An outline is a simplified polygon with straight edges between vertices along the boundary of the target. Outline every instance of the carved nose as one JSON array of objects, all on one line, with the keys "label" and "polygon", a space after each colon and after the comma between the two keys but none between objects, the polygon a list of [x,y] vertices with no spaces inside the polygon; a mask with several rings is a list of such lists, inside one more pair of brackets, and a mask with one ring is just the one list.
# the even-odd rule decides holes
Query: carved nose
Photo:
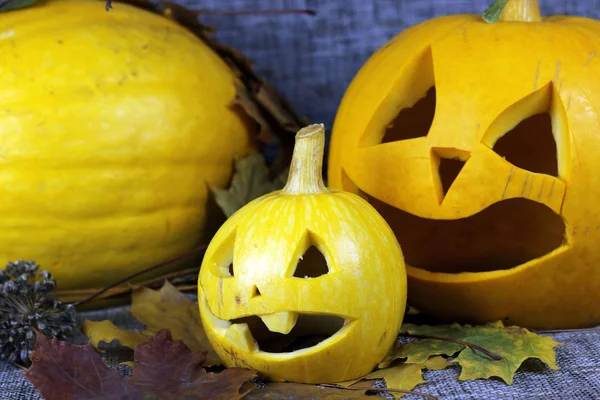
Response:
[{"label": "carved nose", "polygon": [[444,148],[434,147],[431,151],[432,162],[437,169],[437,177],[434,169],[434,179],[436,182],[439,203],[441,204],[443,200],[461,171],[463,167],[470,155],[470,152],[454,148]]}]

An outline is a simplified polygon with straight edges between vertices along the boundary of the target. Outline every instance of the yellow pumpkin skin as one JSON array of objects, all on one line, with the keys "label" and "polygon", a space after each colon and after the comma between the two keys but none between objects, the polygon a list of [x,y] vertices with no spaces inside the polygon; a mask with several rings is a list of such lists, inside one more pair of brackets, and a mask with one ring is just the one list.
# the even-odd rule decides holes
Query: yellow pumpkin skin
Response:
[{"label": "yellow pumpkin skin", "polygon": [[236,78],[225,63],[203,42],[173,21],[135,7],[119,3],[106,13],[103,0],[51,0],[29,8],[0,14],[0,194],[0,260],[33,259],[55,276],[59,290],[101,287],[144,268],[180,254],[198,244],[206,221],[207,185],[224,186],[230,177],[234,157],[243,155],[251,146],[250,130],[230,106],[235,97]]},{"label": "yellow pumpkin skin", "polygon": [[[600,60],[596,53],[600,43],[600,22],[591,19],[564,16],[538,17],[536,2],[511,0],[500,22],[488,24],[478,15],[455,15],[436,18],[405,30],[376,52],[365,64],[351,83],[340,105],[333,128],[329,160],[328,179],[331,187],[361,194],[370,200],[396,233],[406,258],[408,278],[408,302],[417,309],[445,320],[478,323],[501,320],[523,326],[542,329],[587,327],[600,323],[600,210],[600,183],[597,172],[600,168],[600,140],[598,135],[600,100]],[[430,270],[412,265],[409,256],[414,247],[434,255],[440,250],[431,238],[441,236],[433,223],[427,226],[420,223],[427,220],[448,223],[478,215],[488,208],[496,210],[519,203],[532,203],[542,213],[561,217],[565,227],[554,235],[565,242],[551,252],[506,269],[486,269],[483,262],[479,271]],[[511,163],[493,150],[496,140],[528,116],[546,111],[551,115],[554,139],[557,145],[557,176],[532,172]],[[429,130],[421,137],[381,143],[386,128],[401,110],[413,106],[434,84],[436,92],[435,112]],[[466,162],[444,197],[437,172],[439,158],[459,158]],[[548,234],[553,228],[548,225],[529,230],[529,224],[523,223],[527,235],[514,230],[515,237],[523,241]],[[460,261],[461,253],[469,250],[471,240],[495,227],[490,225],[472,233],[458,249],[448,251]],[[522,251],[533,251],[533,245]]]},{"label": "yellow pumpkin skin", "polygon": [[[200,313],[207,336],[217,353],[226,365],[251,368],[273,379],[309,383],[337,382],[360,377],[370,372],[383,358],[395,341],[403,319],[406,301],[406,276],[402,252],[391,229],[370,204],[354,194],[328,190],[323,186],[314,191],[287,190],[297,170],[312,183],[319,172],[322,162],[306,162],[314,174],[311,178],[304,168],[295,169],[293,160],[288,186],[281,191],[270,193],[247,204],[228,219],[211,241],[201,266],[198,288]],[[258,316],[269,324],[271,330],[286,334],[295,326],[298,315],[315,315],[341,316],[346,321],[339,331],[316,345],[291,352],[278,353],[262,350],[244,321],[232,324],[228,321],[250,316]],[[312,244],[321,252],[326,260],[329,272],[317,277],[293,277],[299,259]],[[297,135],[294,160],[300,151],[298,135],[314,126],[301,129]],[[233,277],[227,267],[232,264]],[[323,147],[324,133],[320,139]]]}]

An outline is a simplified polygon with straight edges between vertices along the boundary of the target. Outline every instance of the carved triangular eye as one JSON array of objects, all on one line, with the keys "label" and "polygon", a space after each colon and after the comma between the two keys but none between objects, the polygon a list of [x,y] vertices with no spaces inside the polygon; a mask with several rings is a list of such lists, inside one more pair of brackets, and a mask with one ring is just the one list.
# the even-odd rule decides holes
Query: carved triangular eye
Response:
[{"label": "carved triangular eye", "polygon": [[551,82],[535,92],[518,101],[502,113],[490,127],[482,142],[489,146],[499,155],[515,166],[531,172],[545,174],[553,176],[564,176],[569,164],[567,119],[560,97]]},{"label": "carved triangular eye", "polygon": [[298,261],[294,267],[293,265],[293,277],[298,278],[315,278],[329,273],[330,271],[326,258],[319,250],[317,244],[319,241],[313,232],[307,231],[298,245],[297,252]]},{"label": "carved triangular eye", "polygon": [[[412,64],[404,78],[408,82],[412,82],[406,90],[406,93],[412,95],[413,99],[408,98],[403,99],[406,106],[401,107],[400,111],[388,125],[382,139],[382,143],[423,137],[427,135],[433,121],[436,104],[436,91],[434,79],[432,53],[431,48],[427,48],[421,57]],[[423,88],[427,88],[424,92]]]},{"label": "carved triangular eye", "polygon": [[384,100],[379,105],[361,139],[360,146],[365,147],[386,143],[411,139],[427,136],[433,122],[436,106],[436,91],[432,51],[431,47],[425,47],[422,52],[416,52],[406,56],[411,58],[401,67],[402,72],[390,89]]},{"label": "carved triangular eye", "polygon": [[532,116],[522,121],[514,128],[508,132],[497,141],[493,148],[495,152],[502,156],[514,165],[532,172],[548,174],[554,176],[558,176],[558,167],[556,145],[552,132],[551,118],[548,112],[543,112]]},{"label": "carved triangular eye", "polygon": [[311,245],[298,262],[293,276],[299,278],[315,278],[329,273],[329,269],[324,256],[314,245]]},{"label": "carved triangular eye", "polygon": [[435,112],[436,98],[436,90],[434,85],[412,107],[405,108],[400,111],[396,117],[387,128],[383,138],[382,143],[423,137],[427,135],[431,126]]}]

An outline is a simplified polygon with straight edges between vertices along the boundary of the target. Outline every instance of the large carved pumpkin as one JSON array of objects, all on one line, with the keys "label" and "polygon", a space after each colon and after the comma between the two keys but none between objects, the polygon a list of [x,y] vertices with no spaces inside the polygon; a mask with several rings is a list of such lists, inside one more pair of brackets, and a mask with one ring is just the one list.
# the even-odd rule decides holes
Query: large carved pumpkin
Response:
[{"label": "large carved pumpkin", "polygon": [[237,78],[227,64],[199,38],[173,21],[137,7],[119,3],[107,13],[101,0],[51,0],[20,10],[0,14],[0,214],[0,263],[22,258],[32,259],[55,275],[59,289],[99,287],[188,250],[199,242],[205,222],[208,185],[224,186],[230,177],[234,157],[244,154],[251,146],[250,128],[230,106],[235,98]]},{"label": "large carved pumpkin", "polygon": [[500,320],[535,328],[582,327],[600,323],[600,106],[600,61],[596,54],[600,44],[600,22],[586,18],[559,16],[541,18],[536,1],[510,0],[498,23],[487,23],[478,15],[451,15],[430,20],[402,32],[372,56],[356,76],[343,98],[333,129],[328,173],[330,186],[361,194],[378,209],[395,231],[406,258],[409,286],[409,303],[427,313],[452,321],[482,322]]}]

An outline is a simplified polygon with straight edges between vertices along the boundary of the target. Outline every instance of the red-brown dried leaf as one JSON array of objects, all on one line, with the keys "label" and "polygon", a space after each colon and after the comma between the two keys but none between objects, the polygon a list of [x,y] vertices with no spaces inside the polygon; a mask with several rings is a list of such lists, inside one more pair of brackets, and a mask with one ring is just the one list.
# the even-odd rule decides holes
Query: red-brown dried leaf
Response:
[{"label": "red-brown dried leaf", "polygon": [[244,398],[250,391],[254,389],[254,385],[251,385],[240,393],[241,388],[244,383],[257,376],[256,372],[243,368],[234,367],[226,369],[220,373],[208,373],[200,379],[197,379],[185,393],[185,400],[236,400]]},{"label": "red-brown dried leaf", "polygon": [[165,329],[160,331],[146,342],[136,347],[135,354],[135,368],[130,382],[143,394],[152,398],[163,399],[228,400],[240,399],[248,392],[240,393],[241,385],[258,375],[249,369],[238,368],[227,369],[220,373],[207,373],[201,366],[206,360],[206,352],[192,352],[181,340],[173,341],[170,332]]},{"label": "red-brown dried leaf", "polygon": [[258,140],[267,143],[273,143],[276,141],[276,137],[273,132],[271,126],[264,117],[264,112],[260,107],[258,103],[251,98],[249,93],[246,88],[240,85],[236,85],[236,96],[233,105],[239,107],[258,124],[259,128],[257,136]]},{"label": "red-brown dried leaf", "polygon": [[119,400],[170,399],[177,400],[181,399],[212,400],[241,399],[251,388],[239,393],[243,384],[257,375],[254,371],[241,368],[231,368],[219,373],[207,373],[201,365],[206,359],[206,352],[192,352],[181,340],[173,341],[169,330],[161,330],[146,342],[137,346],[135,352],[135,367],[131,379],[121,378],[118,372],[108,367],[91,345],[79,346],[55,339],[51,340],[38,332],[36,346],[31,356],[33,363],[25,375],[46,400],[97,400],[104,399]]},{"label": "red-brown dried leaf", "polygon": [[134,359],[135,365],[130,382],[143,392],[148,394],[177,396],[187,390],[196,379],[206,373],[202,367],[206,359],[206,352],[199,352],[193,353],[181,340],[173,341],[169,330],[161,330],[147,341],[136,347]]},{"label": "red-brown dried leaf", "polygon": [[32,364],[25,375],[46,400],[86,400],[113,399],[118,400],[139,399],[135,389],[131,386],[127,380],[121,378],[118,372],[108,367],[90,344],[84,346],[71,344],[54,338],[50,340],[43,334],[36,332],[36,344],[31,355]]}]

